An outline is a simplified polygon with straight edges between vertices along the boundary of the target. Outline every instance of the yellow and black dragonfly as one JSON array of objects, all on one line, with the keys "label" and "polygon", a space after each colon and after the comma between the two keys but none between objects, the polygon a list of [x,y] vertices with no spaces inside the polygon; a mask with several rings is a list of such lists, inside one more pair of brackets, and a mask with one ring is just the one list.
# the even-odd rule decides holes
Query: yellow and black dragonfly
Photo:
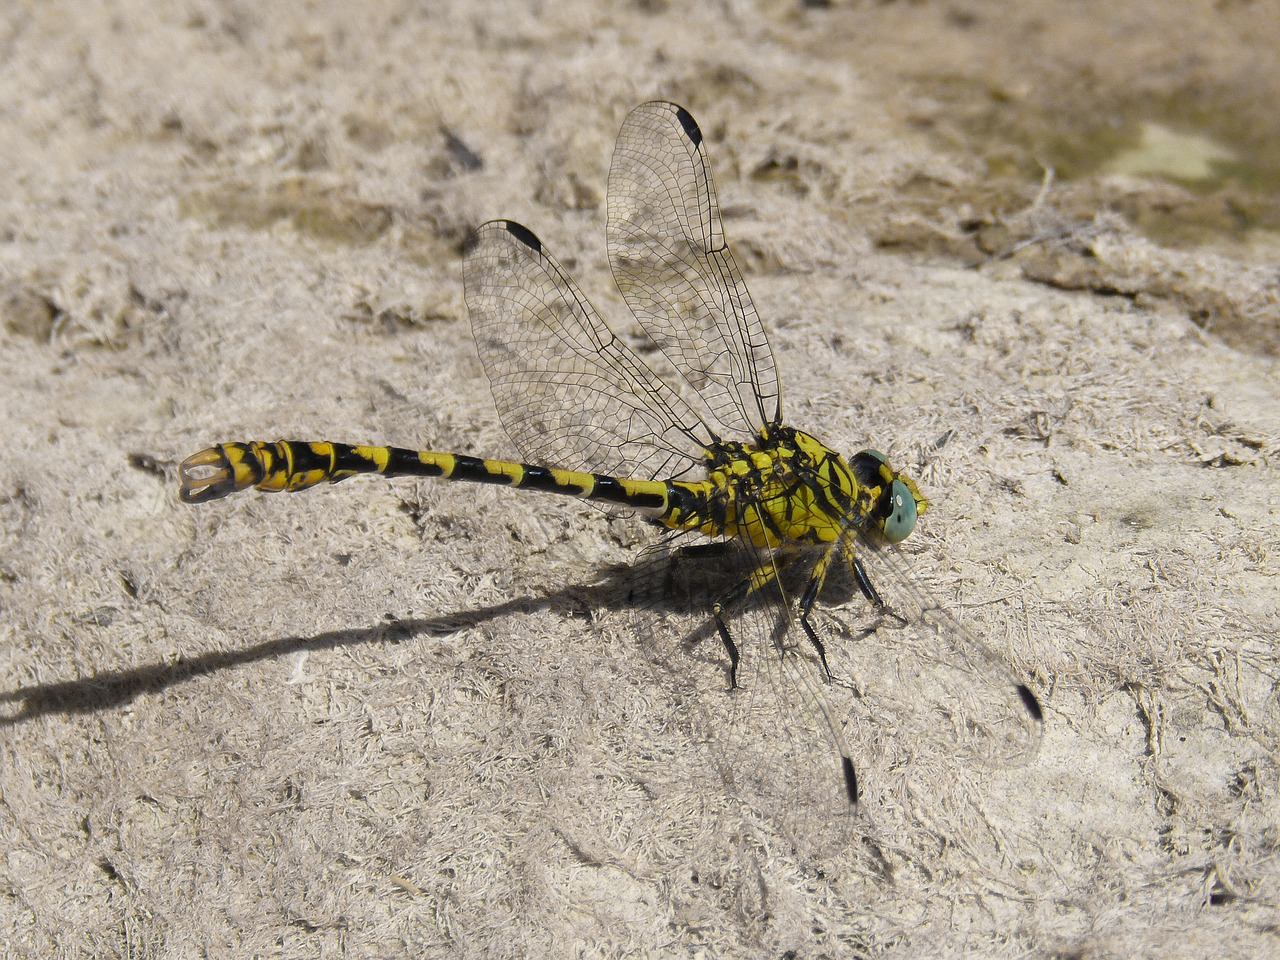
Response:
[{"label": "yellow and black dragonfly", "polygon": [[[904,671],[930,674],[923,688],[938,699],[935,716],[977,755],[995,762],[1027,760],[1036,751],[1043,723],[1039,703],[1007,665],[916,585],[896,552],[928,505],[913,481],[871,448],[848,457],[783,421],[779,378],[768,338],[727,244],[702,131],[687,109],[657,100],[633,109],[621,128],[608,178],[606,247],[616,284],[668,375],[666,380],[606,323],[533,232],[515,221],[495,220],[480,226],[467,249],[464,269],[465,301],[501,422],[524,461],[323,441],[226,442],[198,452],[180,464],[181,500],[200,504],[243,490],[294,491],[363,474],[443,478],[562,494],[646,516],[665,528],[722,542],[741,556],[740,574],[709,603],[709,617],[727,655],[730,688],[747,687],[741,720],[772,697],[792,748],[762,754],[781,764],[811,764],[817,771],[814,792],[835,791],[846,806],[857,803],[860,787],[840,716],[823,691],[833,679],[826,641],[815,621],[815,606],[831,571],[845,569],[870,604],[894,614],[915,657]],[[751,771],[758,780],[796,779],[792,770]],[[887,609],[880,589],[892,582]]]}]

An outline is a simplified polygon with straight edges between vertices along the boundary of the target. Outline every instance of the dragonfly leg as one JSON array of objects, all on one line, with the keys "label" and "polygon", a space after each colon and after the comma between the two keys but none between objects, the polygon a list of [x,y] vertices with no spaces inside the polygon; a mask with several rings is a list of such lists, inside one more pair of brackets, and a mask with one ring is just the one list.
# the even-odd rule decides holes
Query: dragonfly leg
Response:
[{"label": "dragonfly leg", "polygon": [[737,688],[737,670],[740,660],[740,653],[728,630],[722,614],[722,607],[725,600],[718,600],[713,604],[712,611],[718,633],[730,659],[730,668],[729,672],[730,686],[733,690]]},{"label": "dragonfly leg", "polygon": [[779,577],[783,569],[793,560],[795,555],[779,551],[765,559],[743,580],[738,583],[713,603],[712,610],[718,633],[730,659],[730,688],[737,688],[737,670],[740,659],[740,652],[730,633],[724,617],[724,610],[737,604],[758,593],[761,589],[773,585],[785,596]]},{"label": "dragonfly leg", "polygon": [[860,559],[850,551],[850,569],[859,589],[867,600],[879,610],[884,608],[884,602],[872,584]]},{"label": "dragonfly leg", "polygon": [[810,617],[811,611],[827,575],[831,560],[837,550],[833,547],[821,555],[813,570],[799,605],[799,621],[808,639],[818,654],[823,670],[824,677],[828,682],[834,678],[829,667],[825,651],[825,647],[812,624]]}]

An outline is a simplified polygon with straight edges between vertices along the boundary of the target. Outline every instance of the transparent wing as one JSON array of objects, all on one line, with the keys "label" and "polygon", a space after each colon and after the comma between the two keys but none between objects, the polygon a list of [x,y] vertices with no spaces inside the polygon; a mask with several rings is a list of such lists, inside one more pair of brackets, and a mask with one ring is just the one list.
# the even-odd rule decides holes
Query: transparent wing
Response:
[{"label": "transparent wing", "polygon": [[[834,679],[826,682],[817,653],[796,621],[797,600],[812,571],[816,550],[778,561],[778,589],[762,590],[723,612],[740,656],[737,689],[728,688],[728,658],[707,611],[767,555],[740,539],[719,544],[725,557],[713,560],[692,549],[667,561],[686,570],[659,583],[660,603],[648,606],[641,595],[637,630],[654,629],[653,605],[685,619],[685,645],[674,647],[662,636],[644,644],[670,683],[684,689],[697,727],[705,731],[716,762],[713,775],[753,811],[782,829],[799,849],[815,853],[847,850],[882,809],[918,805],[933,817],[961,816],[971,802],[968,772],[1017,766],[1034,759],[1042,737],[1041,707],[1008,665],[916,583],[898,549],[859,544],[863,566],[891,612],[877,612],[851,582],[851,602],[837,609],[828,605],[829,586],[813,609]],[[849,798],[852,776],[862,797],[856,809]]]},{"label": "transparent wing", "polygon": [[806,562],[783,573],[780,587],[757,595],[729,614],[728,624],[739,645],[738,689],[727,691],[724,712],[725,775],[734,793],[806,845],[827,843],[816,825],[848,817],[855,811],[857,793],[869,772],[862,744],[846,741],[847,706],[828,695],[840,692],[825,682],[816,651],[796,622],[796,597],[810,564]]},{"label": "transparent wing", "polygon": [[[1009,665],[959,621],[932,595],[935,591],[920,584],[918,572],[909,569],[904,547],[880,545],[861,537],[858,556],[872,585],[880,593],[886,608],[863,634],[840,644],[841,655],[831,661],[838,679],[855,681],[865,709],[904,739],[943,745],[948,753],[956,753],[989,767],[1015,766],[1031,761],[1040,746],[1043,724],[1041,709],[1033,694],[1014,674]],[[840,677],[842,671],[857,675]]]},{"label": "transparent wing", "polygon": [[727,246],[711,171],[701,132],[691,114],[675,104],[655,101],[639,106],[628,115],[619,134],[608,179],[607,249],[615,280],[633,314],[676,369],[702,399],[722,436],[733,431],[754,436],[761,425],[780,419],[780,390],[775,362],[766,335],[739,270]]},{"label": "transparent wing", "polygon": [[[801,557],[780,571],[782,587],[764,589],[724,609],[724,620],[739,653],[736,689],[729,685],[729,659],[708,611],[767,556],[741,539],[691,545],[682,535],[637,566],[630,601],[636,604],[635,630],[646,639],[641,645],[668,687],[681,691],[679,700],[713,761],[701,772],[706,790],[730,795],[759,817],[781,829],[798,850],[812,852],[847,848],[850,833],[862,827],[851,794],[851,776],[865,779],[868,769],[862,743],[850,740],[845,729],[851,709],[844,689],[824,683],[816,652],[795,623],[795,588],[801,587],[811,564]],[[684,639],[672,644],[672,632]]]},{"label": "transparent wing", "polygon": [[464,263],[465,297],[479,354],[487,374],[501,422],[523,457],[530,462],[618,476],[675,477],[702,462],[703,449],[712,439],[700,418],[603,322],[575,284],[530,230],[508,219],[483,223],[471,241]]}]

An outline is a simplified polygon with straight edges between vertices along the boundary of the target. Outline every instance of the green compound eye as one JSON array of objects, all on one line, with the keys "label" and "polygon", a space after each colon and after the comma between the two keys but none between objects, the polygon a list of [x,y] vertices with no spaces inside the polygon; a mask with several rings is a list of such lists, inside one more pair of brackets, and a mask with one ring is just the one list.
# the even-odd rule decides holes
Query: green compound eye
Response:
[{"label": "green compound eye", "polygon": [[890,489],[891,504],[892,508],[884,523],[883,534],[886,541],[892,544],[900,543],[913,531],[918,515],[915,499],[906,484],[900,480],[895,480]]}]

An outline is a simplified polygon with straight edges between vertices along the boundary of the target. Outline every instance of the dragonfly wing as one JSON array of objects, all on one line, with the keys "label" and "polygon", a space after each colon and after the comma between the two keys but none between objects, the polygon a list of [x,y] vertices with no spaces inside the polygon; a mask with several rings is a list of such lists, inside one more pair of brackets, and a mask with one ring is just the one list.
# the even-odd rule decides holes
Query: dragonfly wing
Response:
[{"label": "dragonfly wing", "polygon": [[725,774],[737,794],[789,832],[813,833],[816,824],[853,814],[858,795],[858,775],[867,773],[860,743],[851,750],[845,736],[848,705],[829,698],[829,693],[841,693],[825,684],[817,653],[795,621],[795,605],[778,588],[755,597],[736,611],[729,611],[728,626],[740,645],[739,688],[729,692],[726,714],[730,765]]},{"label": "dragonfly wing", "polygon": [[464,263],[465,297],[479,354],[487,374],[501,422],[525,460],[566,468],[618,476],[675,477],[702,460],[704,447],[712,440],[700,418],[602,321],[584,295],[531,231],[509,219],[483,223],[472,239]]},{"label": "dragonfly wing", "polygon": [[689,112],[672,103],[656,101],[637,106],[625,120],[618,137],[608,179],[607,247],[614,277],[631,311],[674,367],[700,397],[723,434],[732,431],[754,435],[762,425],[780,419],[780,388],[772,351],[741,274],[727,246],[715,188],[701,131]]},{"label": "dragonfly wing", "polygon": [[864,537],[860,539],[858,556],[869,579],[885,603],[886,610],[862,637],[846,644],[858,659],[875,665],[873,670],[861,671],[866,685],[861,691],[871,710],[893,724],[906,741],[915,738],[943,745],[948,752],[956,752],[991,767],[1017,766],[1033,760],[1041,741],[1043,724],[1041,707],[1029,688],[1015,676],[1009,664],[959,621],[919,582],[900,547],[879,545]]},{"label": "dragonfly wing", "polygon": [[[750,595],[724,604],[721,615],[739,656],[736,688],[729,685],[729,659],[709,609],[768,561],[768,554],[739,538],[712,543],[692,542],[682,533],[636,567],[637,590],[631,596],[637,611],[635,630],[647,639],[640,645],[668,686],[681,691],[682,707],[709,751],[706,788],[728,794],[783,832],[799,851],[816,852],[848,848],[848,832],[866,827],[855,815],[855,778],[865,772],[863,745],[848,738],[848,719],[857,709],[844,689],[825,683],[815,650],[795,621],[795,598],[812,567],[813,557],[803,553],[777,565],[773,582]],[[685,637],[681,644],[670,643],[671,627]]]}]

